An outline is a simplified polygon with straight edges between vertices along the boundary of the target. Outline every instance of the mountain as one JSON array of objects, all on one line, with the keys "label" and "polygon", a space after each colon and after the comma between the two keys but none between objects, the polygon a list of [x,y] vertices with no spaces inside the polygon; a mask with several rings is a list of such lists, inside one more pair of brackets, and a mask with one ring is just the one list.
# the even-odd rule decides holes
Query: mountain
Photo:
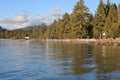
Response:
[{"label": "mountain", "polygon": [[35,25],[37,26],[28,26],[24,28],[16,29],[13,30],[26,30],[26,31],[34,29],[32,28],[35,27],[38,29],[40,29],[40,25]]},{"label": "mountain", "polygon": [[7,29],[5,29],[0,26],[0,31],[7,31]]}]

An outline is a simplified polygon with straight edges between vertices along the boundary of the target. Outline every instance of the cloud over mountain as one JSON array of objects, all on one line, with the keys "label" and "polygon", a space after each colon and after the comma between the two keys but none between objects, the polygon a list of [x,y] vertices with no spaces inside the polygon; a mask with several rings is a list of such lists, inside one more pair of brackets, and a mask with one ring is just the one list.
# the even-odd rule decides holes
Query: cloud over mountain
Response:
[{"label": "cloud over mountain", "polygon": [[23,23],[27,21],[27,18],[25,16],[19,15],[17,16],[15,16],[11,18],[0,18],[0,23],[7,23],[5,24],[14,23]]}]

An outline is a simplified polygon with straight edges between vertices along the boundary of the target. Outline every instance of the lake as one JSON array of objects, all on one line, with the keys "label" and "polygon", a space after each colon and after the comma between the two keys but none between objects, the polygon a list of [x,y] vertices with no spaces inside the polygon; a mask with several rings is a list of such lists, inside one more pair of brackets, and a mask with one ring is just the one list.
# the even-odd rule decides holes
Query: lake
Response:
[{"label": "lake", "polygon": [[82,43],[78,43],[60,42],[42,42],[38,41],[22,40],[7,40],[1,39],[0,42],[0,80],[120,80],[120,46],[105,46]]}]

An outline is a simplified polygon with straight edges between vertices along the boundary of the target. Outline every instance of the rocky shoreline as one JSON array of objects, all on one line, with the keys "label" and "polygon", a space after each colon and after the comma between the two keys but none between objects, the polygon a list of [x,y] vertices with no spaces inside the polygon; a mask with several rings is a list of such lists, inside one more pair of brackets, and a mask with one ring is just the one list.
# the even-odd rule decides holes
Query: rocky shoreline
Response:
[{"label": "rocky shoreline", "polygon": [[101,40],[97,40],[96,43],[98,45],[109,45],[120,46],[120,38],[118,39],[109,39]]},{"label": "rocky shoreline", "polygon": [[37,41],[50,42],[67,42],[80,43],[92,43],[96,45],[111,45],[120,46],[120,38],[115,38],[117,39],[40,39]]}]

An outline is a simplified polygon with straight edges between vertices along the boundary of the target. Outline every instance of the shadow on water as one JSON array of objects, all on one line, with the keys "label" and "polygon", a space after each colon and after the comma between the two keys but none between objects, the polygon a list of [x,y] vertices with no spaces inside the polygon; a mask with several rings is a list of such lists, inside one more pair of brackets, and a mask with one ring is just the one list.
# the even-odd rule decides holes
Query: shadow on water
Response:
[{"label": "shadow on water", "polygon": [[59,42],[40,42],[25,40],[0,40],[0,79],[4,80],[120,80],[120,47],[114,46],[102,46],[90,44],[80,43]]}]

